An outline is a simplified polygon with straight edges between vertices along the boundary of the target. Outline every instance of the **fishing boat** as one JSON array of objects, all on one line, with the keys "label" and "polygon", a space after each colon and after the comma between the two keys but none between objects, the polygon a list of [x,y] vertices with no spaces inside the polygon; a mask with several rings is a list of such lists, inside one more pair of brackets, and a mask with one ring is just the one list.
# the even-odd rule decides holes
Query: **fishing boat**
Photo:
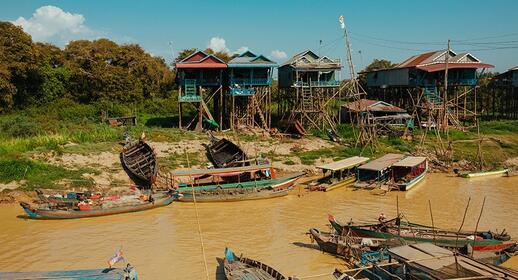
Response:
[{"label": "fishing boat", "polygon": [[120,154],[121,163],[128,176],[138,185],[145,187],[150,187],[155,183],[158,171],[158,164],[154,150],[142,138],[137,141],[129,141],[124,146]]},{"label": "fishing boat", "polygon": [[176,191],[181,195],[178,199],[178,201],[185,202],[190,202],[194,201],[193,192],[197,202],[207,202],[253,200],[279,197],[286,196],[293,186],[298,178],[304,174],[302,173],[298,173],[277,178],[226,184],[183,187],[179,187]]},{"label": "fishing boat", "polygon": [[217,138],[210,134],[210,143],[206,146],[208,157],[211,162],[216,168],[220,168],[240,166],[251,165],[246,154],[243,149],[231,141],[225,138]]},{"label": "fishing boat", "polygon": [[421,182],[425,177],[427,173],[428,169],[428,162],[426,157],[418,157],[408,156],[397,162],[392,165],[391,170],[391,178],[387,184],[389,189],[394,189],[402,191],[406,191],[409,190]]},{"label": "fishing boat", "polygon": [[354,156],[349,158],[323,165],[316,166],[316,168],[321,169],[323,173],[323,177],[312,183],[307,186],[312,191],[328,191],[348,186],[352,184],[356,181],[356,168],[360,165],[368,161],[370,159],[365,157]]},{"label": "fishing boat", "polygon": [[224,268],[224,272],[227,280],[287,280],[289,279],[273,268],[259,261],[251,259],[241,256],[239,257],[234,254],[231,249],[225,247],[225,257],[223,262]]},{"label": "fishing boat", "polygon": [[377,159],[375,159],[358,167],[357,170],[357,182],[353,186],[357,188],[373,189],[379,187],[388,180],[391,174],[391,167],[397,162],[403,159],[405,156],[401,154],[395,154],[389,153]]},{"label": "fishing boat", "polygon": [[0,279],[5,280],[18,280],[23,279],[27,280],[32,279],[60,280],[64,279],[71,280],[81,280],[85,279],[100,280],[138,280],[137,271],[129,264],[124,268],[111,268],[101,269],[79,270],[53,271],[47,272],[0,272]]},{"label": "fishing boat", "polygon": [[404,221],[398,217],[393,219],[371,224],[354,224],[353,222],[345,223],[339,222],[330,214],[329,220],[332,226],[339,235],[384,239],[400,238],[410,242],[430,242],[442,247],[451,248],[463,248],[470,245],[474,251],[501,251],[516,246],[516,242],[510,240],[510,236],[504,233],[498,234],[489,231],[483,232],[468,231],[459,232],[444,230]]},{"label": "fishing boat", "polygon": [[164,192],[146,196],[129,195],[116,198],[105,199],[90,203],[83,201],[72,207],[64,207],[58,204],[45,203],[39,204],[36,207],[24,202],[19,203],[27,215],[25,218],[36,219],[71,219],[95,217],[134,212],[148,210],[169,205],[176,199],[178,195],[172,192]]},{"label": "fishing boat", "polygon": [[509,171],[509,169],[503,169],[501,170],[486,171],[474,172],[459,172],[458,175],[463,178],[474,178],[490,176],[505,176]]},{"label": "fishing boat", "polygon": [[276,177],[276,170],[269,164],[263,164],[261,165],[253,165],[237,167],[220,168],[200,169],[176,170],[170,173],[169,174],[171,183],[172,181],[173,183],[172,187],[177,188],[175,187],[189,186],[193,185],[196,186],[213,185],[229,183],[237,183],[255,180],[270,179]]}]

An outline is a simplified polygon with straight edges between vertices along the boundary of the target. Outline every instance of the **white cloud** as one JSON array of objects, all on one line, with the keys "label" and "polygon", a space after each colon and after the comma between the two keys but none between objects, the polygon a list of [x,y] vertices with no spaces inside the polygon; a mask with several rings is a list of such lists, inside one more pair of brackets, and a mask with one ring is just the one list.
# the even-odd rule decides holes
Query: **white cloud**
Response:
[{"label": "white cloud", "polygon": [[245,46],[243,46],[239,48],[235,51],[234,50],[234,54],[241,54],[249,50],[249,48]]},{"label": "white cloud", "polygon": [[272,50],[271,52],[271,56],[276,59],[283,59],[287,58],[287,56],[286,52],[279,50]]},{"label": "white cloud", "polygon": [[217,52],[221,52],[230,53],[230,50],[227,48],[225,39],[216,36],[211,38],[207,47],[212,49],[213,51]]},{"label": "white cloud", "polygon": [[71,40],[78,39],[89,39],[94,37],[98,34],[85,25],[85,18],[83,15],[64,11],[60,8],[55,6],[42,6],[36,10],[30,18],[26,19],[24,17],[20,17],[13,22],[13,24],[20,26],[28,33],[32,36],[33,40],[38,41],[52,43],[61,46],[63,46]]}]

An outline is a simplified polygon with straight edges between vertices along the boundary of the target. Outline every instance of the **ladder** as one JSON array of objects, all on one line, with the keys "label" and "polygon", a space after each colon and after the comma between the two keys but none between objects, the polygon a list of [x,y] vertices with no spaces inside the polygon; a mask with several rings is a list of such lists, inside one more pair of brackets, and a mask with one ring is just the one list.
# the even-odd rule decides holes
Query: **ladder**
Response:
[{"label": "ladder", "polygon": [[437,90],[437,87],[433,86],[426,86],[428,87],[424,87],[424,94],[428,101],[435,106],[438,106],[442,104],[443,102],[443,101],[439,94]]},{"label": "ladder", "polygon": [[256,95],[254,95],[251,97],[251,101],[254,108],[255,106],[256,111],[259,116],[263,129],[268,129],[266,121],[262,111],[260,107],[258,101],[257,103]]},{"label": "ladder", "polygon": [[194,79],[187,79],[185,80],[184,89],[184,97],[187,99],[194,99],[198,98],[198,96],[196,86],[196,80]]},{"label": "ladder", "polygon": [[302,90],[302,109],[308,111],[313,110],[313,96],[312,91],[310,86],[304,87],[303,85]]}]

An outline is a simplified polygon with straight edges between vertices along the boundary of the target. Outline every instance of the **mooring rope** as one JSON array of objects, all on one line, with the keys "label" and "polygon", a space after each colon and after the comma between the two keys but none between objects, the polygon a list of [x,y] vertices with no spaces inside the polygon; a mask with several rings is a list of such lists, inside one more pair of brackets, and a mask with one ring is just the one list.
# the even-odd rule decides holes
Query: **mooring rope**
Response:
[{"label": "mooring rope", "polygon": [[[198,228],[198,232],[200,240],[202,253],[204,264],[206,276],[206,279],[209,280],[209,275],[207,262],[206,257],[204,244],[202,232],[197,205],[197,204],[194,187],[193,180],[192,176],[189,176],[191,180],[191,189],[192,193],[196,219]],[[188,153],[185,152],[187,160],[187,165],[189,169],[190,167]]]}]

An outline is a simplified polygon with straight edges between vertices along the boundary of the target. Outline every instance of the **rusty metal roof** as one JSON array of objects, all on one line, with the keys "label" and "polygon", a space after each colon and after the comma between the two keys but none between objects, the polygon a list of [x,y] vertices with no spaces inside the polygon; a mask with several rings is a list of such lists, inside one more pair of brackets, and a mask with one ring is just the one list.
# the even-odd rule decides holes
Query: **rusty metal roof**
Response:
[{"label": "rusty metal roof", "polygon": [[328,164],[316,166],[316,168],[327,170],[336,171],[351,168],[359,165],[369,160],[369,158],[365,157],[354,156],[354,157],[347,158],[342,160],[336,161]]}]

